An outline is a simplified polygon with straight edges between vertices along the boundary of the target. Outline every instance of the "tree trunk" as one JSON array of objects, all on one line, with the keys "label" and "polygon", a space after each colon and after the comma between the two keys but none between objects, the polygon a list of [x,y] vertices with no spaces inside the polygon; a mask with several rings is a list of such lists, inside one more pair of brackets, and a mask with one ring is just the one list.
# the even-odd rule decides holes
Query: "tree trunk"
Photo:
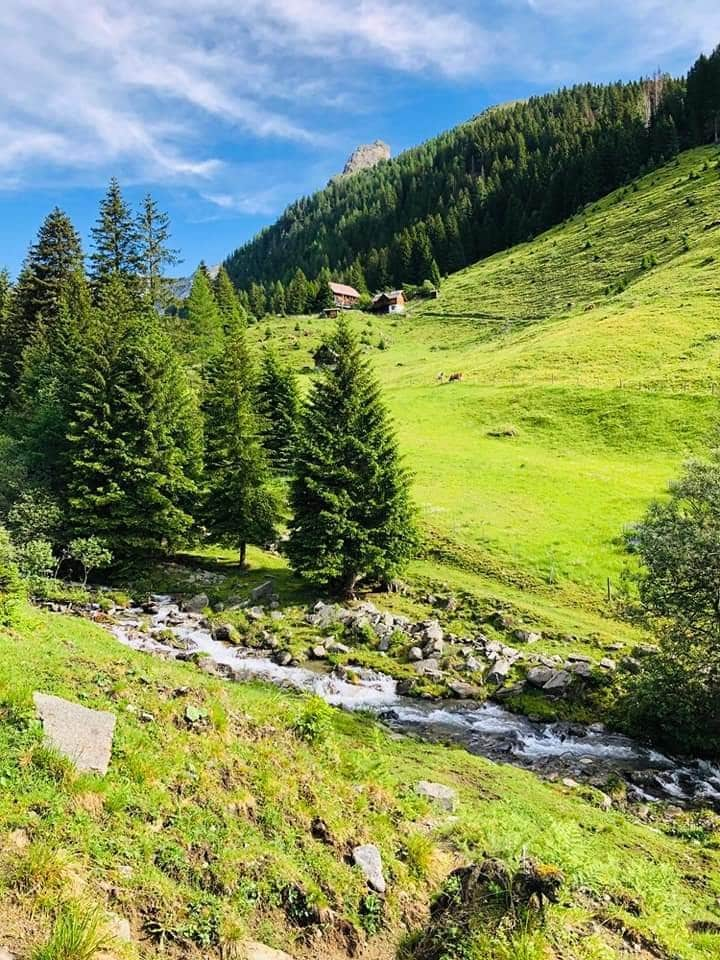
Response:
[{"label": "tree trunk", "polygon": [[241,566],[245,566],[246,562],[247,544],[245,541],[240,544],[240,562]]},{"label": "tree trunk", "polygon": [[347,599],[355,599],[355,588],[361,576],[356,572],[351,570],[345,572],[340,582],[340,587],[342,596]]}]

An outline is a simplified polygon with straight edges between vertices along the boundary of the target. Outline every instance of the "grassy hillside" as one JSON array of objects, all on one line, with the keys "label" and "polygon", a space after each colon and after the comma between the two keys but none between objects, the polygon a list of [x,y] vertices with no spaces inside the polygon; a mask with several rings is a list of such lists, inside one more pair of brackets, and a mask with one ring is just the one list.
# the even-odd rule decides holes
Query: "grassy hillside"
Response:
[{"label": "grassy hillside", "polygon": [[[363,717],[347,715],[262,685],[233,684],[206,676],[191,665],[164,662],[122,648],[100,628],[85,621],[25,611],[15,631],[0,632],[0,944],[24,960],[79,960],[96,954],[60,951],[63,918],[96,916],[99,931],[112,914],[130,922],[132,943],[106,942],[104,956],[127,960],[160,957],[243,957],[239,947],[249,935],[304,958],[344,956],[357,937],[364,957],[391,960],[405,931],[420,930],[426,922],[428,901],[452,866],[488,854],[516,863],[523,851],[562,869],[566,877],[560,905],[550,908],[546,929],[511,940],[497,939],[489,956],[498,960],[543,960],[553,956],[589,960],[609,960],[636,942],[639,957],[710,958],[717,955],[717,935],[690,931],[696,921],[718,922],[720,862],[712,819],[684,816],[642,824],[632,809],[600,810],[594,791],[542,784],[531,775],[453,750],[394,738]],[[118,719],[112,763],[106,778],[77,774],[69,764],[43,746],[30,701],[35,688],[116,713]],[[359,872],[347,862],[348,850],[361,841],[378,844],[390,888],[385,902],[369,894]],[[414,785],[424,778],[455,786],[461,798],[457,814],[449,816],[415,795]]]},{"label": "grassy hillside", "polygon": [[[649,498],[661,493],[684,459],[714,442],[720,348],[720,176],[716,148],[690,151],[668,166],[590,206],[567,223],[529,242],[449,277],[438,300],[415,306],[402,319],[357,317],[395,417],[401,444],[415,477],[415,493],[435,554],[416,571],[502,592],[515,599],[534,593],[554,606],[598,608],[610,577],[615,587],[625,558],[617,542],[625,526],[638,518]],[[305,369],[325,321],[290,318],[258,327]],[[436,376],[461,370],[463,382],[439,385]]]}]

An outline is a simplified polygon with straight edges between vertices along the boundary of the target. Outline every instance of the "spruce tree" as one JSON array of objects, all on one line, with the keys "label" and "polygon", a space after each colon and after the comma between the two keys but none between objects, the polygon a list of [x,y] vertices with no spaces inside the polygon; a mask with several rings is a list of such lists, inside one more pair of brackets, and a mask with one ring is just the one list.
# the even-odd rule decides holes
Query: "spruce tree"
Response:
[{"label": "spruce tree", "polygon": [[79,236],[66,214],[56,207],[44,220],[30,249],[12,296],[7,305],[0,356],[0,390],[4,384],[4,398],[6,403],[17,384],[21,375],[23,351],[32,340],[41,323],[50,334],[59,317],[62,299],[68,285],[83,269],[83,256]]},{"label": "spruce tree", "polygon": [[115,276],[104,286],[99,307],[93,314],[74,373],[76,387],[68,433],[70,464],[68,488],[69,516],[72,533],[79,537],[98,536],[106,542],[116,558],[155,553],[182,543],[193,524],[188,508],[197,495],[202,446],[202,429],[196,400],[153,308],[133,302],[120,276]]},{"label": "spruce tree", "polygon": [[263,352],[256,391],[258,411],[262,419],[262,439],[272,467],[278,473],[285,474],[291,471],[296,441],[301,404],[299,391],[296,379],[289,366],[281,362],[274,350],[267,348]]},{"label": "spruce tree", "polygon": [[215,298],[222,322],[223,329],[227,331],[235,327],[245,319],[245,315],[232,283],[225,269],[222,265],[218,271],[213,286]]},{"label": "spruce tree", "polygon": [[254,406],[255,376],[243,325],[238,325],[226,335],[221,351],[206,365],[203,396],[203,410],[205,418],[205,485],[203,517],[206,526],[218,543],[239,549],[240,563],[245,563],[247,543],[262,545],[275,539],[280,507],[279,497],[273,482],[267,457],[262,440],[262,424]]},{"label": "spruce tree", "polygon": [[317,284],[318,292],[315,307],[320,313],[326,309],[331,309],[334,305],[334,297],[330,287],[331,275],[330,270],[326,267],[319,272],[317,279]]},{"label": "spruce tree", "polygon": [[221,341],[224,320],[213,293],[211,283],[202,269],[198,269],[194,275],[190,293],[185,305],[184,318],[178,331],[178,348],[196,362],[202,363],[218,350]]},{"label": "spruce tree", "polygon": [[100,207],[98,219],[91,231],[94,247],[90,257],[90,274],[97,291],[113,277],[118,276],[127,282],[137,277],[142,269],[141,252],[141,240],[136,219],[124,199],[117,179],[113,177]]},{"label": "spruce tree", "polygon": [[295,273],[286,290],[286,303],[288,314],[293,315],[299,315],[305,313],[308,308],[308,288],[307,279],[302,269],[298,268]]},{"label": "spruce tree", "polygon": [[334,365],[325,368],[312,388],[297,449],[291,496],[292,519],[287,551],[295,570],[313,581],[327,585],[345,595],[352,595],[359,581],[381,582],[394,576],[412,556],[416,537],[407,475],[400,462],[397,446],[377,385],[346,320],[342,318],[328,345],[337,359]]},{"label": "spruce tree", "polygon": [[169,215],[159,209],[158,205],[151,195],[146,194],[136,224],[138,236],[138,249],[139,265],[145,290],[153,305],[164,305],[167,293],[163,279],[164,267],[178,264],[178,251],[169,247],[170,229]]}]

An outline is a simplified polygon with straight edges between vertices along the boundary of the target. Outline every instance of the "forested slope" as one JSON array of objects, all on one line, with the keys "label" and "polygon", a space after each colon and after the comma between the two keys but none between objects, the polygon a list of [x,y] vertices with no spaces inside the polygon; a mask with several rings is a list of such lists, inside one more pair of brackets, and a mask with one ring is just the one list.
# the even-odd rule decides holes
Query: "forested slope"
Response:
[{"label": "forested slope", "polygon": [[627,84],[596,85],[586,84],[492,110],[376,168],[333,183],[315,195],[292,204],[275,223],[229,257],[225,265],[237,286],[251,293],[251,304],[257,314],[284,300],[284,289],[300,269],[311,280],[329,269],[364,290],[440,278],[490,254],[534,236],[641,173],[673,157],[681,149],[714,139],[720,110],[720,51],[709,58],[701,57],[685,79],[662,76]]}]

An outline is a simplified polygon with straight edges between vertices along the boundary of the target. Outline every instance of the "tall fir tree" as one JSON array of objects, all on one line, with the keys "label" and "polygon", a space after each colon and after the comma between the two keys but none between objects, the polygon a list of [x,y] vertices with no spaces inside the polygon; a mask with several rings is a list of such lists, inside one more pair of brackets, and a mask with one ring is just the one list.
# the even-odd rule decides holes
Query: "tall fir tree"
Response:
[{"label": "tall fir tree", "polygon": [[288,474],[292,468],[301,407],[301,401],[297,381],[290,367],[281,361],[274,350],[266,347],[262,356],[256,390],[258,412],[262,418],[261,425],[263,442],[273,469],[279,474]]},{"label": "tall fir tree", "polygon": [[136,218],[125,201],[118,180],[112,177],[108,190],[101,204],[97,221],[91,232],[94,248],[90,256],[90,274],[98,296],[100,289],[114,277],[119,277],[127,283],[137,279],[142,269],[141,252],[141,239]]},{"label": "tall fir tree", "polygon": [[244,328],[241,324],[227,332],[221,351],[207,364],[204,377],[203,410],[205,421],[205,483],[203,520],[216,542],[238,549],[241,563],[245,564],[247,544],[262,545],[275,539],[280,509],[280,498],[272,477],[262,438],[262,423],[255,409],[255,376]]},{"label": "tall fir tree", "polygon": [[68,216],[56,207],[44,220],[28,253],[6,313],[0,356],[0,389],[5,385],[4,401],[8,401],[20,378],[23,351],[33,339],[38,328],[42,323],[49,336],[60,315],[61,303],[68,284],[83,271],[83,255],[79,236]]},{"label": "tall fir tree", "polygon": [[211,284],[205,271],[198,269],[193,278],[192,286],[183,311],[176,328],[177,348],[194,362],[201,364],[218,350],[222,341],[223,325],[224,320],[215,298]]},{"label": "tall fir tree", "polygon": [[221,318],[224,331],[232,329],[245,320],[245,313],[240,303],[233,285],[224,267],[220,266],[213,284],[215,298]]},{"label": "tall fir tree", "polygon": [[343,317],[328,345],[336,359],[334,365],[325,367],[311,391],[296,452],[295,472],[291,492],[292,517],[287,550],[294,569],[312,581],[327,585],[344,595],[352,595],[360,580],[374,582],[392,579],[412,556],[416,539],[414,517],[409,495],[409,480],[400,460],[397,445],[380,396],[379,388],[348,324]]},{"label": "tall fir tree", "polygon": [[147,194],[144,199],[136,223],[138,238],[138,249],[139,267],[144,287],[153,305],[164,305],[167,298],[167,289],[164,279],[164,268],[179,263],[178,251],[169,247],[170,233],[170,220],[168,214],[160,210],[158,204],[151,195]]},{"label": "tall fir tree", "polygon": [[152,307],[140,307],[127,290],[121,276],[117,275],[106,284],[77,359],[74,377],[77,384],[68,432],[70,463],[68,490],[69,518],[72,531],[78,536],[96,535],[106,541],[116,557],[158,553],[183,543],[193,523],[188,508],[197,495],[202,453],[202,427],[196,398]]},{"label": "tall fir tree", "polygon": [[299,315],[305,313],[308,308],[308,285],[306,276],[302,269],[298,268],[286,289],[286,302],[287,310],[289,315]]}]

